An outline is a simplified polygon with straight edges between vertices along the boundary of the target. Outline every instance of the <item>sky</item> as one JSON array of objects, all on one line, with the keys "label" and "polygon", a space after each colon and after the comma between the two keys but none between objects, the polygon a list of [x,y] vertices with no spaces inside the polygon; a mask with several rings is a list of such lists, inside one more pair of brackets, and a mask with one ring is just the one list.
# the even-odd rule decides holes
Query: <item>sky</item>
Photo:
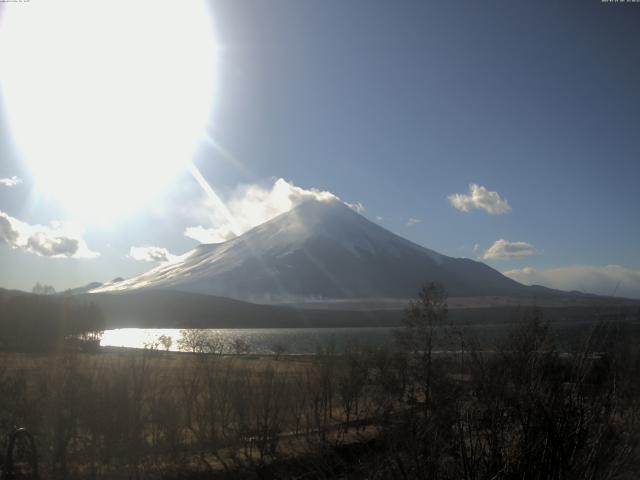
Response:
[{"label": "sky", "polygon": [[[523,2],[519,1],[397,2],[384,1],[212,0],[206,5],[215,46],[214,74],[193,87],[174,72],[192,71],[200,39],[189,30],[159,30],[178,51],[145,85],[145,112],[134,110],[132,118],[144,125],[139,136],[154,147],[136,145],[126,152],[110,149],[109,141],[127,138],[128,109],[115,110],[96,93],[118,81],[131,82],[149,61],[146,53],[129,64],[113,63],[109,85],[101,85],[102,75],[84,76],[92,67],[101,68],[118,38],[127,49],[140,35],[123,38],[126,28],[105,27],[100,48],[57,64],[35,64],[37,74],[17,79],[22,89],[3,88],[0,97],[0,287],[29,290],[37,282],[53,285],[57,290],[139,274],[196,246],[201,241],[222,241],[284,211],[306,196],[330,191],[371,220],[408,239],[446,255],[478,259],[522,282],[640,298],[640,231],[638,187],[640,176],[640,3],[604,3],[599,0]],[[64,17],[40,38],[30,37],[29,46],[1,35],[11,18],[4,10],[0,26],[0,80],[14,75],[9,57],[23,61],[72,27]],[[184,105],[207,106],[206,120],[192,150],[173,149],[189,124],[180,95],[189,95]],[[22,118],[31,145],[54,145],[46,154],[20,144],[15,110],[41,92],[43,100]],[[129,26],[139,34],[161,25],[161,7],[144,10]],[[174,24],[194,22],[181,2],[167,2]],[[73,120],[63,104],[50,103],[66,80],[77,82],[60,97],[77,106]],[[168,76],[181,89],[167,95],[147,87]],[[86,141],[77,149],[55,139],[74,129]],[[99,2],[113,11],[115,23],[130,12],[114,2]],[[8,5],[23,14],[39,2]],[[116,119],[102,124],[101,107]],[[75,100],[78,90],[90,96]]]}]

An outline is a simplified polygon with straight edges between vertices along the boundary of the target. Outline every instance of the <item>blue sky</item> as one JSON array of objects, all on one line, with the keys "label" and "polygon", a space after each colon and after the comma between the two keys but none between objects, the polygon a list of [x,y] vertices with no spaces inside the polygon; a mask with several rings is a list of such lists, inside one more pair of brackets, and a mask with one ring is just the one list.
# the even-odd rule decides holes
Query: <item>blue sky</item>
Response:
[{"label": "blue sky", "polygon": [[[241,207],[249,185],[259,185],[264,194],[279,177],[298,187],[330,191],[348,202],[361,202],[368,218],[411,240],[448,255],[480,258],[501,238],[525,256],[483,260],[501,271],[514,271],[517,279],[605,292],[619,281],[622,294],[640,296],[640,223],[638,213],[640,130],[640,4],[609,4],[598,1],[487,2],[249,1],[216,0],[209,3],[218,53],[208,134],[215,143],[203,141],[194,155],[194,162],[220,197]],[[192,213],[208,205],[199,186],[187,172],[178,172],[152,203],[100,223],[76,218],[54,199],[39,192],[34,176],[11,135],[9,115],[3,109],[0,118],[0,178],[18,177],[23,181],[15,186],[0,185],[0,211],[26,224],[47,226],[52,233],[60,221],[83,239],[88,254],[81,258],[52,258],[46,251],[0,243],[0,287],[28,289],[38,280],[60,289],[142,273],[154,264],[131,259],[131,246],[155,246],[180,255],[198,243],[183,234],[188,226],[216,227],[214,218]],[[460,212],[447,198],[453,194],[469,194],[469,184],[483,186],[511,206],[508,212],[494,215],[479,207]]]}]

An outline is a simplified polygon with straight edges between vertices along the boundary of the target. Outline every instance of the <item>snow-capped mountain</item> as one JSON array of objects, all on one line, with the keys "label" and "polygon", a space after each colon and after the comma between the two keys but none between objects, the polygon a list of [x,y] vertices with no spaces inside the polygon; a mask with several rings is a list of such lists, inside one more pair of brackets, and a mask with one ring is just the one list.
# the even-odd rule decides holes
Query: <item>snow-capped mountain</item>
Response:
[{"label": "snow-capped mountain", "polygon": [[68,294],[77,295],[87,293],[102,288],[106,288],[116,283],[122,282],[124,280],[122,277],[118,277],[108,282],[104,283],[96,282],[92,282],[83,286],[66,290],[60,294]]},{"label": "snow-capped mountain", "polygon": [[309,201],[225,243],[201,245],[170,263],[162,265],[136,277],[97,288],[92,292],[113,292],[140,289],[166,289],[222,296],[262,303],[271,303],[313,300],[357,298],[413,298],[424,283],[433,281],[442,283],[451,296],[500,295],[520,295],[532,293],[532,287],[526,287],[508,278],[485,264],[468,259],[445,256],[404,239],[368,220],[337,200],[325,201]]}]

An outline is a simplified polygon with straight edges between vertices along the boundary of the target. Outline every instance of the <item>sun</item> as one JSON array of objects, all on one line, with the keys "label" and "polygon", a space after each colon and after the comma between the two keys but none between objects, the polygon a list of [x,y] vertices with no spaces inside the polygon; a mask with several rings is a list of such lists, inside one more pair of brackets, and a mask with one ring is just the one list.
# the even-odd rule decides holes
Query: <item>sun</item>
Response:
[{"label": "sun", "polygon": [[102,0],[61,0],[10,4],[2,12],[0,31],[0,82],[2,98],[15,142],[34,175],[38,190],[54,198],[71,212],[84,218],[108,218],[139,208],[152,201],[190,161],[207,124],[212,101],[216,56],[210,18],[205,4],[200,0],[111,2]]}]

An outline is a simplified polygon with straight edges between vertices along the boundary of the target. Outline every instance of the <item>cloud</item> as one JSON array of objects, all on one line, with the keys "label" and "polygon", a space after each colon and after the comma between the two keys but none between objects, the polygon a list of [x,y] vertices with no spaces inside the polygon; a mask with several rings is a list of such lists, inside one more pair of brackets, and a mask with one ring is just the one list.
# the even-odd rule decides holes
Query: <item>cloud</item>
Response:
[{"label": "cloud", "polygon": [[539,270],[529,267],[502,272],[507,276],[521,283],[529,285],[537,284],[553,288],[570,291],[575,290],[609,296],[613,295],[625,297],[640,298],[640,270],[633,270],[617,265],[597,266],[576,265],[544,269]]},{"label": "cloud", "polygon": [[531,244],[522,241],[510,242],[504,239],[499,239],[490,247],[485,251],[482,258],[486,260],[508,260],[514,258],[524,257],[534,255],[537,253],[535,249]]},{"label": "cloud", "polygon": [[75,225],[54,223],[50,226],[36,225],[30,225],[0,211],[0,242],[14,249],[20,249],[41,256],[59,258],[94,258],[100,255],[90,250],[81,236],[81,230]]},{"label": "cloud", "polygon": [[42,231],[37,231],[28,238],[27,243],[27,250],[42,256],[53,257],[74,256],[78,251],[79,247],[79,239],[62,236],[54,236]]},{"label": "cloud", "polygon": [[412,217],[407,220],[406,225],[408,227],[412,227],[416,225],[421,222],[421,219]]},{"label": "cloud", "polygon": [[215,228],[207,228],[200,226],[189,227],[185,229],[184,235],[201,243],[220,243],[231,239],[235,237],[235,235],[231,230],[229,226],[222,225],[222,226]]},{"label": "cloud", "polygon": [[481,246],[477,243],[474,244],[472,249],[473,253],[477,253],[479,251],[480,247]]},{"label": "cloud", "polygon": [[140,247],[132,246],[129,253],[128,257],[138,261],[159,262],[165,263],[173,260],[177,257],[164,248],[153,246],[144,246]]},{"label": "cloud", "polygon": [[384,218],[381,216],[377,216],[374,218],[378,221],[382,221]]},{"label": "cloud", "polygon": [[12,187],[22,183],[22,179],[16,176],[11,176],[13,177],[0,178],[0,185],[3,186],[8,187]]},{"label": "cloud", "polygon": [[4,213],[0,211],[0,242],[7,245],[12,246],[17,243],[20,236],[20,234],[14,226],[12,221],[13,219]]},{"label": "cloud", "polygon": [[345,204],[353,210],[360,214],[364,213],[366,210],[364,206],[361,202],[357,202],[353,203],[344,202]]},{"label": "cloud", "polygon": [[481,209],[486,211],[487,213],[496,215],[510,212],[511,208],[507,200],[502,198],[496,191],[489,191],[483,186],[475,184],[469,184],[469,194],[464,194],[458,193],[450,195],[447,197],[450,204],[455,208],[463,212],[468,212],[472,209]]},{"label": "cloud", "polygon": [[[299,187],[280,178],[275,181],[271,187],[264,187],[256,184],[240,185],[231,195],[226,204],[233,220],[233,224],[213,201],[205,200],[198,209],[197,216],[201,224],[186,228],[184,234],[202,243],[219,243],[234,238],[235,234],[241,234],[256,226],[268,221],[277,216],[290,210],[301,203],[308,200],[325,201],[341,201],[337,196],[330,192],[316,189],[306,189]],[[364,212],[364,207],[360,202],[350,203],[344,203],[359,213]]]}]

